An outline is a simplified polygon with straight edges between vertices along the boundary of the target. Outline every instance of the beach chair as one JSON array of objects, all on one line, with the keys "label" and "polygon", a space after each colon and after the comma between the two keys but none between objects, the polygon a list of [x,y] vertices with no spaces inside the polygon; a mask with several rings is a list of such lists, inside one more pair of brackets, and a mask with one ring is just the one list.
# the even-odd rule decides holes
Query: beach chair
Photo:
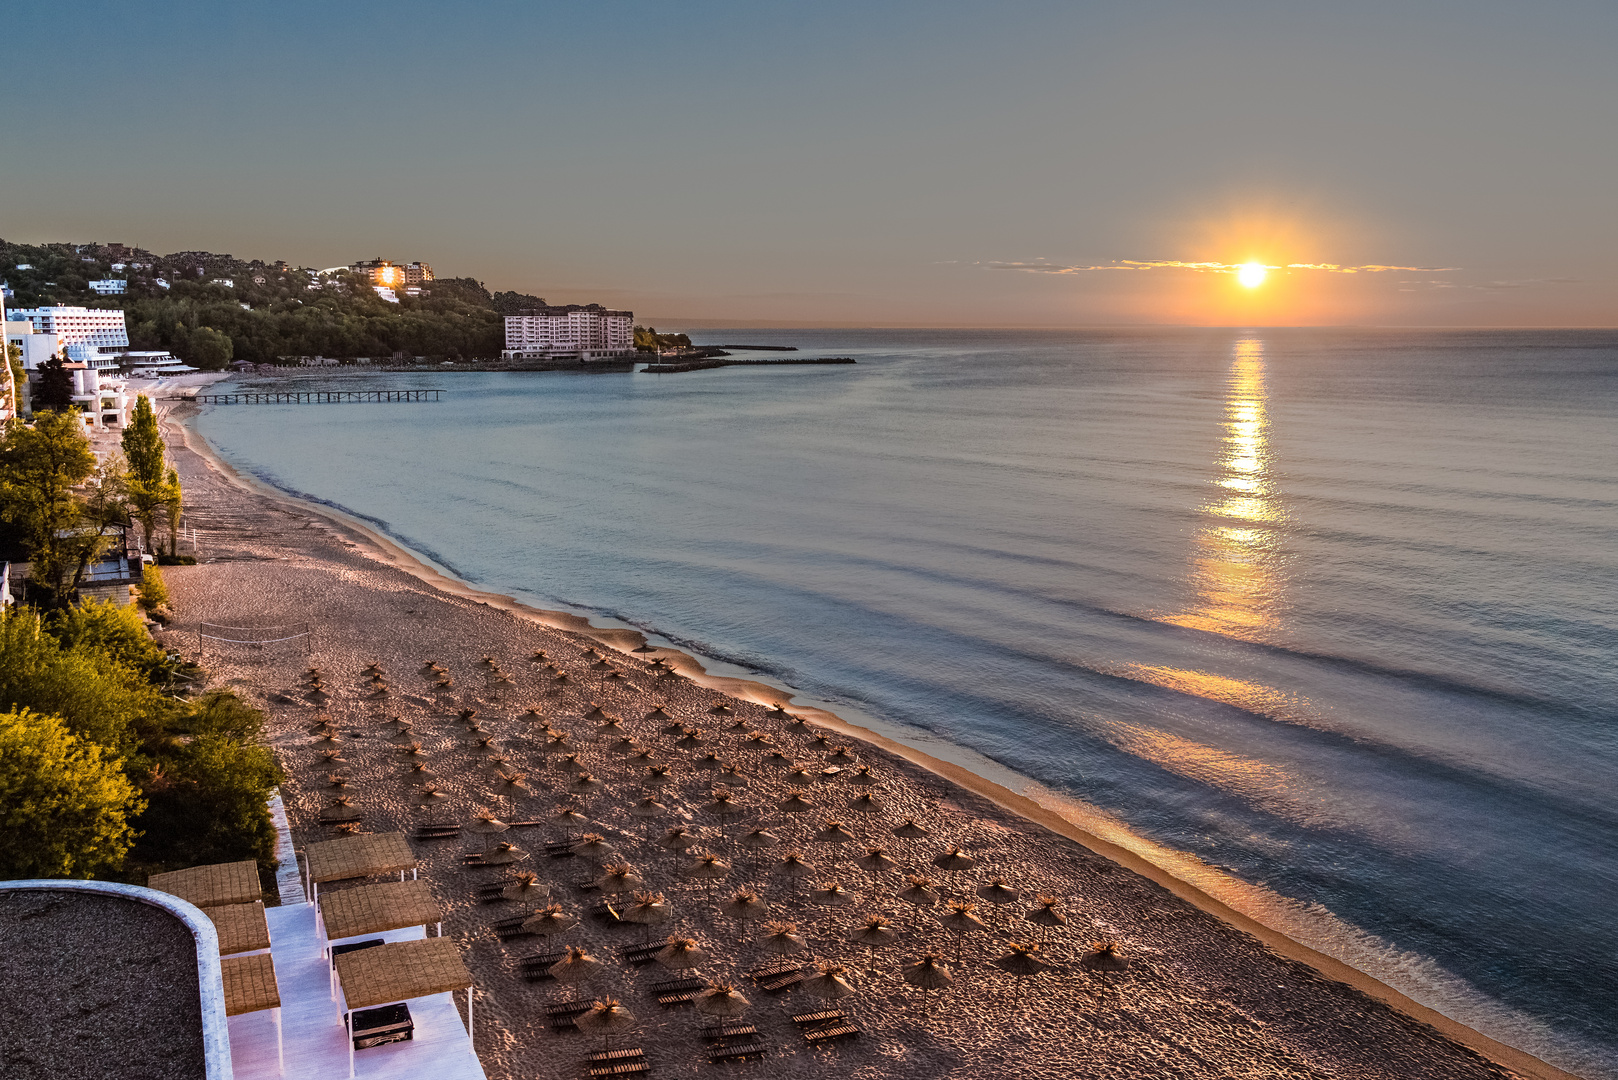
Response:
[{"label": "beach chair", "polygon": [[809,1013],[795,1015],[791,1017],[792,1022],[800,1027],[825,1025],[838,1021],[846,1020],[845,1014],[839,1009],[828,1009]]},{"label": "beach chair", "polygon": [[800,969],[795,968],[775,974],[755,979],[755,984],[760,991],[772,994],[778,994],[796,985],[802,981],[802,975]]},{"label": "beach chair", "polygon": [[461,831],[461,825],[450,823],[444,824],[419,824],[410,839],[422,841],[459,838]]},{"label": "beach chair", "polygon": [[619,911],[608,901],[602,901],[590,909],[589,913],[592,918],[614,927],[625,925]]},{"label": "beach chair", "polygon": [[758,1034],[757,1025],[738,1021],[728,1021],[699,1029],[699,1038],[709,1042],[737,1040],[753,1041]]},{"label": "beach chair", "polygon": [[572,849],[573,841],[547,843],[544,847],[543,852],[547,857],[555,859],[575,857]]},{"label": "beach chair", "polygon": [[542,981],[552,978],[549,968],[563,959],[568,954],[562,951],[521,958],[519,962],[519,976],[529,982]]},{"label": "beach chair", "polygon": [[796,961],[784,960],[775,962],[747,971],[747,976],[753,979],[767,978],[791,972],[800,971],[804,965]]},{"label": "beach chair", "polygon": [[636,1047],[599,1052],[591,1055],[586,1062],[586,1076],[591,1078],[636,1075],[649,1072],[649,1065],[646,1061],[643,1049]]},{"label": "beach chair", "polygon": [[510,919],[500,920],[494,923],[492,927],[496,936],[500,941],[505,942],[519,937],[532,936],[531,931],[525,930],[522,925],[527,916],[518,916]]},{"label": "beach chair", "polygon": [[707,985],[706,980],[699,977],[687,977],[685,978],[673,979],[654,982],[648,987],[648,992],[654,995],[689,990],[700,990]]},{"label": "beach chair", "polygon": [[622,949],[620,954],[626,963],[634,967],[642,967],[654,961],[656,953],[666,946],[664,941],[658,943],[633,946]]},{"label": "beach chair", "polygon": [[710,1063],[717,1064],[746,1059],[752,1057],[762,1057],[768,1050],[761,1042],[752,1041],[733,1045],[715,1048],[709,1052],[708,1057]]},{"label": "beach chair", "polygon": [[862,1029],[852,1021],[844,1020],[808,1028],[802,1030],[806,1043],[812,1047],[828,1045],[850,1038],[858,1037]]},{"label": "beach chair", "polygon": [[474,893],[476,901],[483,904],[499,902],[503,899],[502,893],[509,886],[516,883],[516,879],[508,878],[497,882],[478,886]]},{"label": "beach chair", "polygon": [[564,1032],[578,1030],[575,1023],[576,1018],[594,1007],[596,1003],[594,999],[587,1000],[572,1000],[547,1004],[544,1009],[553,1031]]}]

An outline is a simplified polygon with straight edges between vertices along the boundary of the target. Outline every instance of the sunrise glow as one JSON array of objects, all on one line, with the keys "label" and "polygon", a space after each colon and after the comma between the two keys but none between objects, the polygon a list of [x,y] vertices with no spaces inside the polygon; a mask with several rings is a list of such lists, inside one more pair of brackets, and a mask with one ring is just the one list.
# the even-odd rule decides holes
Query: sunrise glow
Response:
[{"label": "sunrise glow", "polygon": [[1241,285],[1249,289],[1256,288],[1263,283],[1267,276],[1267,269],[1263,264],[1255,263],[1247,263],[1239,266],[1236,270],[1238,281]]}]

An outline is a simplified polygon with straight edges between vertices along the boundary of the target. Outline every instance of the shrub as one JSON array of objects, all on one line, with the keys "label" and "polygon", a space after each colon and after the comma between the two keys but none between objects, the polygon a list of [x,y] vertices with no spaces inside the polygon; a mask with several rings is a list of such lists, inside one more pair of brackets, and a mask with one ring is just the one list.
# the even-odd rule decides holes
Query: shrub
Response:
[{"label": "shrub", "polygon": [[159,678],[166,662],[166,653],[149,635],[143,622],[131,608],[107,601],[103,603],[88,602],[54,613],[47,626],[63,650],[93,649],[138,672],[150,681]]},{"label": "shrub", "polygon": [[0,878],[85,877],[120,868],[134,836],[127,819],[145,806],[111,750],[73,735],[61,718],[15,708],[0,715]]},{"label": "shrub", "polygon": [[142,583],[139,592],[139,603],[144,610],[150,611],[168,604],[169,596],[162,573],[156,565],[147,565],[143,571]]}]

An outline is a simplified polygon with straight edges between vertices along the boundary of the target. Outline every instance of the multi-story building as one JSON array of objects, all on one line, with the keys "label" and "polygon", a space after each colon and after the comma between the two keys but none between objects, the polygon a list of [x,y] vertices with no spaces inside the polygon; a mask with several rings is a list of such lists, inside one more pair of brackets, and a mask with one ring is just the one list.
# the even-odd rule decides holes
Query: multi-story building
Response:
[{"label": "multi-story building", "polygon": [[403,267],[404,275],[404,283],[408,285],[417,286],[434,280],[434,276],[430,265],[418,261],[410,263]]},{"label": "multi-story building", "polygon": [[[118,350],[128,349],[129,343],[124,312],[116,309],[93,309],[69,306],[55,306],[29,309],[14,309],[9,314],[10,319],[31,322],[34,335],[53,335],[55,339],[49,351],[64,350],[71,360],[86,363],[92,368],[117,367],[120,361]],[[38,363],[29,363],[29,354],[42,351],[27,348],[33,343],[25,343],[25,368],[34,369]],[[48,358],[49,353],[43,353],[38,360]]]},{"label": "multi-story building", "polygon": [[624,356],[633,353],[633,312],[606,309],[600,304],[549,306],[524,311],[505,317],[506,347],[501,355],[513,359],[543,359],[576,358],[583,361]]},{"label": "multi-story building", "polygon": [[368,277],[372,285],[377,287],[394,288],[410,285],[418,286],[435,279],[430,265],[419,261],[406,264],[396,264],[380,258],[351,264],[350,269]]},{"label": "multi-story building", "polygon": [[100,279],[88,281],[89,288],[100,296],[124,294],[127,288],[127,281],[123,279]]}]

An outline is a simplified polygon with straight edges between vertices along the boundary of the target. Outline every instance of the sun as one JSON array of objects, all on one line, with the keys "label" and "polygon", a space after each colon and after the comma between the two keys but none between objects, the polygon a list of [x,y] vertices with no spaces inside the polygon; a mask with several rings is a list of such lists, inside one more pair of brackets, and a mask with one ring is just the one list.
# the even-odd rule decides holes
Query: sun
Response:
[{"label": "sun", "polygon": [[1246,288],[1252,289],[1257,287],[1263,283],[1267,275],[1267,266],[1257,263],[1248,263],[1238,266],[1236,272],[1239,283]]}]

